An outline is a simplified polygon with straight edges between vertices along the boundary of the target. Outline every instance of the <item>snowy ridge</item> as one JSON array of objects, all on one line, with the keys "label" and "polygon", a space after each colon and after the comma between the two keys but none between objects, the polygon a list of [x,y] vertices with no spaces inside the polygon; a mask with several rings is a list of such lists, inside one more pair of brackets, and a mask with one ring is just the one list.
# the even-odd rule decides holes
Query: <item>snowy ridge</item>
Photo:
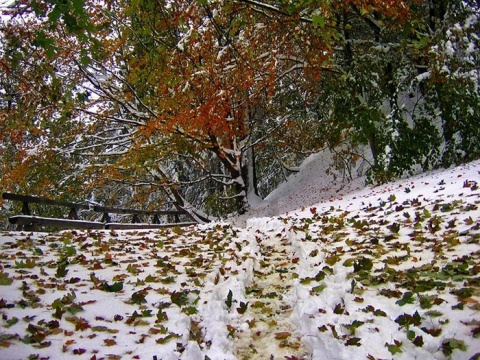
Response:
[{"label": "snowy ridge", "polygon": [[[468,165],[422,175],[377,187],[345,186],[341,192],[310,180],[309,185],[325,188],[320,197],[305,189],[307,178],[300,174],[289,185],[291,198],[300,193],[303,199],[286,200],[287,190],[278,190],[276,216],[269,216],[270,206],[256,208],[257,216],[241,221],[246,225],[238,228],[229,223],[219,223],[182,228],[129,231],[66,231],[55,234],[3,232],[0,237],[0,359],[185,359],[192,360],[219,359],[346,359],[478,359],[480,355],[479,275],[480,239],[480,161]],[[310,193],[315,199],[315,204],[302,201]],[[303,202],[306,206],[292,208],[296,202]]]}]

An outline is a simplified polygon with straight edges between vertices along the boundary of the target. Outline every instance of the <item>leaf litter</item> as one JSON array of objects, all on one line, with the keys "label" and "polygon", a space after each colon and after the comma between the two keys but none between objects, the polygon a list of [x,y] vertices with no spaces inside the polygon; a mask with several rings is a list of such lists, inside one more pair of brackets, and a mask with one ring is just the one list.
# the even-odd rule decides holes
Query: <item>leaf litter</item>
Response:
[{"label": "leaf litter", "polygon": [[0,359],[61,359],[65,357],[83,359],[305,359],[408,359],[421,357],[425,359],[474,359],[480,356],[479,274],[480,270],[480,191],[477,186],[480,164],[476,162],[465,166],[431,173],[381,186],[359,189],[336,199],[275,216],[249,218],[243,228],[226,222],[182,228],[138,231],[66,231],[54,233],[2,232],[0,239]]}]

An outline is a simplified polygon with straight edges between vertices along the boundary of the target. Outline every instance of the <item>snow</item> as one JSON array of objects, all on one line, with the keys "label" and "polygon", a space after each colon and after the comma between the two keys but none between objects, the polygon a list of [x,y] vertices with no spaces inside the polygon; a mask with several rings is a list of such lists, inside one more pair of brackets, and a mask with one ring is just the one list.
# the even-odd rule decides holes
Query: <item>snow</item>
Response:
[{"label": "snow", "polygon": [[225,222],[170,229],[95,231],[64,231],[56,233],[0,232],[0,359],[186,359],[191,360],[222,359],[477,359],[480,352],[479,277],[480,201],[479,179],[480,161],[449,169],[436,171],[380,186],[363,186],[363,178],[347,182],[324,173],[325,163],[313,155],[302,165],[301,170],[245,216]]}]

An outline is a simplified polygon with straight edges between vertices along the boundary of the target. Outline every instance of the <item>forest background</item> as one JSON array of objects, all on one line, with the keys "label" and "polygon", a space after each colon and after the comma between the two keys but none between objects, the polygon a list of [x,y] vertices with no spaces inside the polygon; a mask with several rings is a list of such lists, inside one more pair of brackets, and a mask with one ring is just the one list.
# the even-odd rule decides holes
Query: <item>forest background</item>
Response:
[{"label": "forest background", "polygon": [[417,172],[466,162],[480,157],[479,30],[480,1],[470,0],[176,0],[15,0],[2,4],[0,55],[0,186],[4,191],[40,195],[61,199],[151,209],[165,203],[187,210],[200,221],[242,213],[278,186],[309,155],[323,151],[331,160],[331,170],[340,180],[366,175],[368,182],[379,183]]}]

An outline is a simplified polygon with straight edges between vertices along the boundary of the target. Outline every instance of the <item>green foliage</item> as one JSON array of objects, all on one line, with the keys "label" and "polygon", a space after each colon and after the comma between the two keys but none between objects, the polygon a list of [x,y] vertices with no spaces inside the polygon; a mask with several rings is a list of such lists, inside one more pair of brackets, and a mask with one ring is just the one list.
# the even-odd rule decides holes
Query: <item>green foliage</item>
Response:
[{"label": "green foliage", "polygon": [[236,204],[235,199],[230,196],[234,194],[231,192],[227,192],[219,191],[211,194],[206,198],[205,203],[205,212],[209,215],[215,218],[222,218],[231,213],[234,212]]}]

